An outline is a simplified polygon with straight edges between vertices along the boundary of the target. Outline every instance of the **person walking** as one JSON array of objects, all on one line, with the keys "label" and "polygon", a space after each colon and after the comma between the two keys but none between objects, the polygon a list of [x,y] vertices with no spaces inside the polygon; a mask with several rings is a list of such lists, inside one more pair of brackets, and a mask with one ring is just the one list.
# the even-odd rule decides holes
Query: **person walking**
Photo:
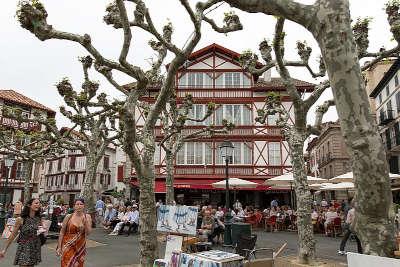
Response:
[{"label": "person walking", "polygon": [[18,234],[17,244],[18,242],[14,263],[16,265],[27,267],[31,267],[37,265],[41,262],[41,243],[40,238],[38,234],[42,224],[40,213],[41,208],[39,199],[33,198],[26,203],[21,212],[21,216],[16,218],[16,222],[12,233],[6,242],[5,247],[0,253],[0,259],[4,257],[9,246],[13,241]]},{"label": "person walking", "polygon": [[345,248],[347,242],[350,236],[353,235],[357,243],[357,247],[358,253],[362,254],[362,248],[361,243],[359,239],[354,231],[354,227],[353,225],[355,217],[354,201],[355,200],[351,201],[351,208],[347,213],[345,231],[345,233],[342,240],[340,244],[340,248],[338,252],[339,255],[346,255]]},{"label": "person walking", "polygon": [[61,256],[61,267],[83,267],[86,253],[86,238],[90,233],[92,229],[91,215],[84,213],[85,204],[84,206],[84,199],[79,198],[74,201],[74,211],[72,214],[68,214],[64,219],[60,233],[56,250],[57,255]]}]

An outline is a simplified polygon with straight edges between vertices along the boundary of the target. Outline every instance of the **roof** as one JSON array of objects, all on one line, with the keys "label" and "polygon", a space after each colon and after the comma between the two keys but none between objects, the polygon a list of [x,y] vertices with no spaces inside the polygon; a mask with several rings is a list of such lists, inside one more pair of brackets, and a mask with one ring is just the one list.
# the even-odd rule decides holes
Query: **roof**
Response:
[{"label": "roof", "polygon": [[390,80],[394,75],[400,67],[400,57],[398,57],[391,67],[389,69],[382,78],[378,84],[372,92],[371,91],[370,97],[376,97],[383,89]]},{"label": "roof", "polygon": [[[282,90],[282,91],[286,90],[286,88],[283,82],[283,79],[279,77],[272,77],[270,81],[266,81],[262,78],[260,77],[257,81],[254,86],[255,89],[264,90],[266,87],[270,90],[278,91]],[[308,92],[313,91],[315,84],[314,84],[304,81],[292,78],[294,84],[298,90],[304,89]]]},{"label": "roof", "polygon": [[57,113],[56,112],[49,108],[43,105],[38,102],[27,97],[13,90],[0,90],[0,99],[11,102],[17,104],[42,110],[47,112],[51,114],[51,115],[55,115]]}]

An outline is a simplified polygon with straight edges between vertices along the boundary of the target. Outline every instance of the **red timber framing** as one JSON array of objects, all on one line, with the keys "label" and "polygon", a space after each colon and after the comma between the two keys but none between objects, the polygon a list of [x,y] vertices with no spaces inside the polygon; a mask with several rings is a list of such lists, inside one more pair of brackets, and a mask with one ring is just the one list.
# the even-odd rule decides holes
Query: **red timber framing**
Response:
[{"label": "red timber framing", "polygon": [[[224,140],[229,140],[234,143],[241,146],[242,160],[229,165],[229,177],[235,177],[259,183],[257,190],[268,190],[267,186],[260,186],[267,179],[279,175],[291,170],[291,164],[288,146],[281,135],[280,128],[269,121],[264,125],[254,122],[257,115],[257,109],[263,108],[266,94],[270,92],[275,92],[281,95],[282,105],[293,117],[292,103],[290,97],[286,94],[282,81],[278,78],[266,81],[261,77],[254,76],[242,69],[238,61],[240,54],[217,44],[212,44],[191,54],[188,61],[181,67],[176,77],[176,92],[178,104],[182,102],[183,97],[188,94],[192,94],[194,105],[205,105],[210,102],[223,106],[240,106],[240,114],[249,114],[250,121],[237,124],[235,128],[227,134],[198,139],[192,142],[207,144],[211,149],[211,160],[202,162],[195,164],[187,161],[187,151],[183,151],[184,163],[175,161],[175,188],[184,189],[211,189],[210,184],[225,178],[225,166],[217,159],[219,155],[218,144]],[[165,155],[161,148],[157,147],[155,164],[156,176],[155,189],[160,193],[165,192],[165,185],[164,181],[166,176]],[[296,85],[300,93],[312,92],[315,85],[307,82],[296,80]],[[200,125],[187,125],[184,130],[185,135],[204,127]],[[150,91],[148,95],[142,98],[143,101],[154,102],[153,97],[158,89],[154,87]],[[143,111],[138,109],[137,117],[138,129],[144,121]],[[159,143],[163,136],[162,126],[156,126],[156,139]],[[132,185],[139,186],[138,181],[132,168]],[[233,74],[225,75],[227,73],[240,73],[235,75],[239,78],[239,83],[233,84]],[[217,110],[212,116],[211,120],[216,124],[217,116]],[[197,78],[192,78],[199,73],[201,83],[197,84]],[[202,153],[206,154],[204,144]],[[228,75],[232,80],[228,83]]]}]

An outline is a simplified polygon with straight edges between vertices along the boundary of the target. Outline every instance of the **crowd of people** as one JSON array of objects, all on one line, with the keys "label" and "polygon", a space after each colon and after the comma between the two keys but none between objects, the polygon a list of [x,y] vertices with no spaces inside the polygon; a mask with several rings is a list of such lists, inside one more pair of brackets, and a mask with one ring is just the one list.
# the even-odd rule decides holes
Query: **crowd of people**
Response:
[{"label": "crowd of people", "polygon": [[129,201],[131,200],[123,201],[122,199],[114,201],[116,203],[112,203],[110,198],[106,198],[105,200],[101,199],[97,200],[95,208],[96,208],[96,216],[97,221],[101,223],[105,230],[112,230],[108,235],[121,235],[124,231],[127,227],[126,235],[133,233],[137,233],[139,224],[139,217],[138,204],[135,200]]}]

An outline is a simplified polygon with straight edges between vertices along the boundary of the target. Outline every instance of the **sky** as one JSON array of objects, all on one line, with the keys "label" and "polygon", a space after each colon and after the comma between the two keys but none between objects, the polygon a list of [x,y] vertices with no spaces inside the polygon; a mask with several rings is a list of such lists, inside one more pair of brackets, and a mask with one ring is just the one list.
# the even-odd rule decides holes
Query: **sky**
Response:
[{"label": "sky", "polygon": [[[40,41],[32,34],[20,26],[15,16],[18,0],[4,0],[0,12],[0,89],[11,89],[21,93],[39,102],[56,111],[62,103],[62,98],[58,95],[55,84],[63,78],[67,76],[77,90],[81,86],[83,76],[78,57],[87,55],[86,51],[77,44],[66,41],[54,40]],[[41,0],[48,13],[48,21],[55,29],[81,34],[87,33],[91,35],[93,45],[106,57],[117,60],[120,52],[123,36],[122,30],[116,30],[103,22],[106,5],[111,1],[97,0]],[[275,23],[274,17],[261,14],[250,14],[233,9],[239,16],[245,29],[227,35],[214,32],[205,22],[202,27],[202,38],[195,51],[214,42],[240,53],[245,50],[250,49],[257,52],[259,42],[266,38],[272,41]],[[358,17],[369,17],[373,19],[370,25],[370,51],[376,51],[382,46],[389,48],[394,46],[384,10],[384,0],[350,0],[351,15],[354,20]],[[160,29],[170,20],[174,27],[173,42],[179,47],[183,47],[187,39],[193,31],[193,27],[187,14],[178,0],[147,0],[146,2],[156,26]],[[286,33],[285,55],[287,60],[299,60],[295,46],[297,40],[305,40],[314,49],[310,60],[317,72],[317,59],[320,53],[319,49],[310,33],[297,24],[287,21],[284,29]],[[146,43],[151,39],[150,35],[138,29],[133,29],[132,45],[128,57],[129,62],[148,70],[150,59],[155,56]],[[101,90],[113,97],[117,97],[121,94],[114,89],[104,78],[93,71],[91,78],[99,81]],[[221,26],[223,13],[232,10],[228,4],[223,4],[208,14]],[[291,69],[292,77],[315,83],[320,82],[301,69]],[[322,96],[310,112],[308,119],[312,120],[314,107],[333,96],[329,88]],[[331,108],[325,116],[324,121],[337,120],[336,108]],[[68,120],[58,112],[56,119],[59,126],[68,126]],[[128,77],[116,76],[117,80],[123,84],[133,81]],[[315,2],[310,0],[297,1],[310,5]],[[193,7],[197,2],[189,0]],[[278,76],[275,70],[271,76]],[[132,10],[132,6],[128,6],[128,12]]]}]

